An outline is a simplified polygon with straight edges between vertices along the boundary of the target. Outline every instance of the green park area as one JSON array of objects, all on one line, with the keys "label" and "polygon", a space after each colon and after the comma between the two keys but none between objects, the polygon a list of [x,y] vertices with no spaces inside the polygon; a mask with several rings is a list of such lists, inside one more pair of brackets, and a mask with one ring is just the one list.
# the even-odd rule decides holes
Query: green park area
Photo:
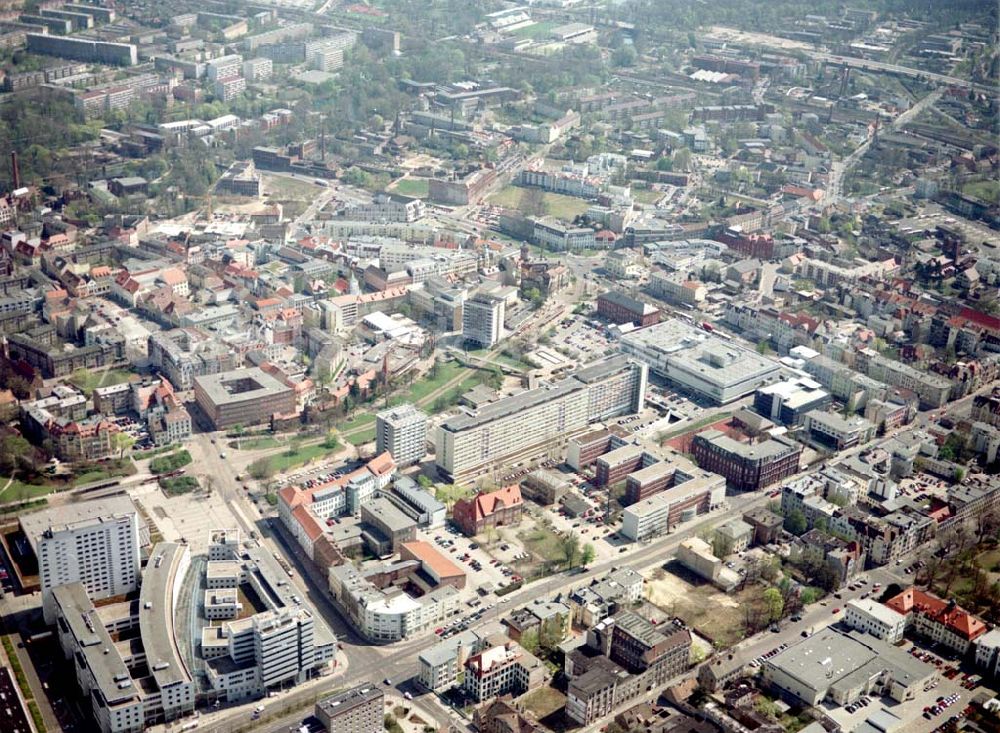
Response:
[{"label": "green park area", "polygon": [[129,381],[132,375],[127,371],[117,370],[93,371],[85,369],[77,369],[69,376],[69,381],[89,397],[97,387],[113,386]]},{"label": "green park area", "polygon": [[510,185],[506,187],[489,197],[489,203],[506,208],[518,210],[527,215],[544,215],[551,216],[564,221],[571,221],[576,217],[584,213],[590,205],[585,199],[528,188]]}]

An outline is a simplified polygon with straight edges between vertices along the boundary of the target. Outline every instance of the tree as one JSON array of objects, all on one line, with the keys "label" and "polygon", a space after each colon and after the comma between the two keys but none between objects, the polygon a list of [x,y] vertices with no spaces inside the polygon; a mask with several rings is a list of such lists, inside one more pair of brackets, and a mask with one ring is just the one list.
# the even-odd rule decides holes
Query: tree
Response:
[{"label": "tree", "polygon": [[433,480],[424,474],[420,473],[417,477],[417,482],[422,488],[427,489],[431,488],[433,485]]},{"label": "tree", "polygon": [[817,601],[820,595],[818,590],[814,588],[808,587],[802,590],[799,595],[800,602],[803,606],[807,606]]},{"label": "tree", "polygon": [[580,539],[578,535],[574,532],[569,532],[563,539],[562,546],[565,556],[565,563],[567,568],[573,568],[578,566],[581,558]]},{"label": "tree", "polygon": [[112,440],[113,449],[118,452],[119,458],[123,458],[126,451],[130,450],[137,440],[128,433],[122,432],[118,432],[113,435]]},{"label": "tree", "polygon": [[776,588],[767,588],[763,594],[763,598],[770,622],[777,621],[782,617],[784,610],[784,602],[780,590]]},{"label": "tree", "polygon": [[588,543],[583,546],[581,558],[581,563],[584,567],[590,565],[596,557],[596,551],[594,547],[591,543]]},{"label": "tree", "polygon": [[340,444],[338,438],[338,431],[332,428],[326,435],[322,444],[323,448],[333,451],[339,448]]},{"label": "tree", "polygon": [[270,458],[264,457],[252,462],[248,467],[248,472],[250,476],[257,480],[262,480],[270,478],[275,474],[275,468]]},{"label": "tree", "polygon": [[522,633],[518,643],[527,651],[533,655],[537,654],[540,646],[539,639],[539,631],[536,629],[527,629]]},{"label": "tree", "polygon": [[807,530],[808,526],[806,518],[802,512],[796,509],[789,513],[784,520],[784,529],[790,533],[797,536],[801,535]]},{"label": "tree", "polygon": [[544,193],[541,189],[532,187],[524,188],[519,198],[518,208],[525,216],[542,217],[547,214],[547,206]]}]

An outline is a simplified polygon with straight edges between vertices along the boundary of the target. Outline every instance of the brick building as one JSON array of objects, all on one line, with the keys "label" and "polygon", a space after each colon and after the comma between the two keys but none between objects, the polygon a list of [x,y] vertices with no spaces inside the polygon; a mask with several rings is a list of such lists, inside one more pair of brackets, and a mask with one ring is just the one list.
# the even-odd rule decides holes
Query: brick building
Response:
[{"label": "brick building", "polygon": [[705,470],[724,476],[731,487],[740,491],[757,490],[773,484],[798,472],[802,446],[788,439],[779,436],[759,443],[741,443],[716,430],[708,430],[696,435],[692,442],[692,452],[698,465]]},{"label": "brick building", "polygon": [[519,485],[513,485],[487,493],[481,493],[470,499],[457,501],[453,508],[453,519],[465,536],[473,536],[490,527],[517,525],[520,521],[523,509],[523,501]]},{"label": "brick building", "polygon": [[599,315],[617,324],[630,323],[640,327],[646,327],[660,322],[661,311],[656,307],[616,291],[609,291],[599,296],[597,300],[597,309]]}]

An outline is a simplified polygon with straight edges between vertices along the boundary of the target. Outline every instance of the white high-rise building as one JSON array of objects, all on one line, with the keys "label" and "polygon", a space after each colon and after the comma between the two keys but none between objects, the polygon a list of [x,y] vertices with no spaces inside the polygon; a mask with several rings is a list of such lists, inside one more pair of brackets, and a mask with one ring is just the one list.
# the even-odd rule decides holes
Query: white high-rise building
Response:
[{"label": "white high-rise building", "polygon": [[48,624],[53,622],[52,588],[75,582],[81,582],[90,598],[96,600],[125,594],[135,590],[140,581],[139,531],[137,513],[128,512],[90,518],[51,526],[39,535],[37,550],[44,616]]},{"label": "white high-rise building", "polygon": [[379,412],[376,417],[376,432],[377,454],[389,451],[398,467],[418,463],[426,454],[428,416],[410,403]]},{"label": "white high-rise building", "polygon": [[485,294],[479,294],[465,301],[463,312],[463,336],[466,341],[471,341],[485,348],[490,348],[499,342],[503,336],[503,325],[505,317],[505,301]]}]

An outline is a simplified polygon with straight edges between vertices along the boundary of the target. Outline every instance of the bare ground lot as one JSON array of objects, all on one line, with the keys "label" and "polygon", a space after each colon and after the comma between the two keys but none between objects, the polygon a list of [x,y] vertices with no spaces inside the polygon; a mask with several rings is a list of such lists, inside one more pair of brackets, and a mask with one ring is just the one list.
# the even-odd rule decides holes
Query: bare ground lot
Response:
[{"label": "bare ground lot", "polygon": [[742,639],[744,635],[744,606],[759,599],[761,590],[755,585],[728,595],[708,583],[682,577],[661,567],[646,575],[645,595],[647,599],[661,608],[669,615],[681,618],[688,626],[720,647],[729,647]]}]

